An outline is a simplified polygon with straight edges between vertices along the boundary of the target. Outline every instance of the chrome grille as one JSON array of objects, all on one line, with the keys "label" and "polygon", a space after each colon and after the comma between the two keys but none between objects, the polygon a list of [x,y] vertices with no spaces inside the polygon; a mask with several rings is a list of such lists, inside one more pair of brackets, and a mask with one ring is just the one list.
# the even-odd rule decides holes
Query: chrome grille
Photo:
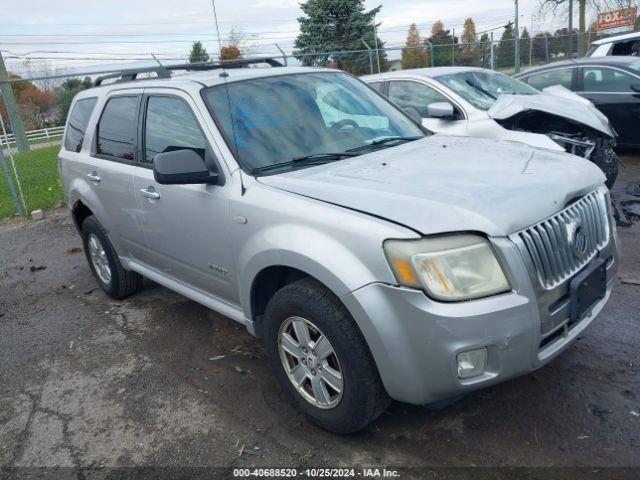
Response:
[{"label": "chrome grille", "polygon": [[[523,253],[529,257],[535,268],[541,284],[546,289],[552,289],[575,274],[595,257],[599,249],[607,244],[610,236],[606,203],[608,198],[602,191],[594,191],[550,218],[514,235],[522,242],[517,242]],[[578,236],[576,232],[579,228],[582,233]]]}]

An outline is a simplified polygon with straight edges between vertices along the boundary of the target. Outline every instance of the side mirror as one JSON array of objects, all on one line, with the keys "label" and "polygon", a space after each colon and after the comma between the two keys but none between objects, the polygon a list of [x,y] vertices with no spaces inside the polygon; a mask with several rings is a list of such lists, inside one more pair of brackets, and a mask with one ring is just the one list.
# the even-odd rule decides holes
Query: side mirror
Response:
[{"label": "side mirror", "polygon": [[404,108],[403,109],[404,113],[408,115],[413,121],[419,125],[423,124],[422,123],[422,118],[420,114],[415,107],[406,107]]},{"label": "side mirror", "polygon": [[201,157],[195,151],[188,149],[182,149],[158,154],[153,158],[153,168],[155,181],[161,184],[169,185],[178,184],[217,184],[219,177],[218,173],[214,173],[210,172]]},{"label": "side mirror", "polygon": [[433,118],[448,119],[454,119],[454,110],[453,105],[447,102],[435,102],[437,103],[432,103],[427,106],[427,110],[429,117]]},{"label": "side mirror", "polygon": [[640,92],[640,83],[636,83],[631,85],[631,89],[635,91],[636,92]]}]

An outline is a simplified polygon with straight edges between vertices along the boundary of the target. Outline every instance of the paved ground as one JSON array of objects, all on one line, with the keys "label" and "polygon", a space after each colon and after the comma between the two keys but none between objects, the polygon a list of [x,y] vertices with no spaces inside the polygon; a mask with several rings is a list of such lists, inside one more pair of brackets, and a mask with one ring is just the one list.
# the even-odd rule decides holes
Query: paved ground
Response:
[{"label": "paved ground", "polygon": [[[490,466],[640,466],[640,224],[620,232],[623,249],[621,279],[602,315],[569,350],[537,373],[476,393],[439,412],[397,403],[366,432],[341,438],[310,425],[289,406],[269,369],[261,343],[230,320],[150,282],[140,294],[123,302],[111,301],[97,289],[81,252],[76,251],[81,244],[64,210],[50,213],[45,221],[0,225],[0,466],[70,466],[81,479],[87,467],[147,465],[178,466],[319,465]],[[640,178],[639,166],[630,165],[623,175]]]}]

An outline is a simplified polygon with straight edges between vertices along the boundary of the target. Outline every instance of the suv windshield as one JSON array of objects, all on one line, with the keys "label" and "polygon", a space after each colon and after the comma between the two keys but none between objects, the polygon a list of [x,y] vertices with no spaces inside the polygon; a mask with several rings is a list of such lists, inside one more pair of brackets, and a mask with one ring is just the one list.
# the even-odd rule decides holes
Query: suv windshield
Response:
[{"label": "suv windshield", "polygon": [[444,75],[435,78],[454,91],[477,108],[484,110],[488,110],[495,102],[499,96],[504,94],[511,95],[515,94],[526,95],[532,95],[540,92],[529,85],[500,73],[489,71],[468,71],[464,72]]},{"label": "suv windshield", "polygon": [[284,75],[231,82],[203,90],[203,96],[211,114],[215,118],[236,158],[246,170],[256,173],[260,171],[288,169],[337,160],[376,149],[386,148],[402,142],[424,137],[424,132],[398,109],[354,77],[340,72],[320,72]]}]

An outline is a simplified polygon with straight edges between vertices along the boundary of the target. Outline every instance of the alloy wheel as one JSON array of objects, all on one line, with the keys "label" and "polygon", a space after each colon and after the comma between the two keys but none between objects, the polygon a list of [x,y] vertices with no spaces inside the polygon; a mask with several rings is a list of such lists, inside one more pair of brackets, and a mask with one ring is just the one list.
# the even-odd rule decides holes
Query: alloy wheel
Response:
[{"label": "alloy wheel", "polygon": [[336,353],[330,342],[320,329],[310,321],[301,317],[289,317],[284,321],[279,330],[278,339],[278,349],[281,361],[289,380],[303,398],[316,407],[323,409],[330,409],[336,407],[341,400],[344,388],[343,372]]},{"label": "alloy wheel", "polygon": [[89,254],[95,271],[101,281],[106,285],[110,284],[112,276],[111,270],[106,252],[102,244],[96,235],[90,233],[88,240]]}]

